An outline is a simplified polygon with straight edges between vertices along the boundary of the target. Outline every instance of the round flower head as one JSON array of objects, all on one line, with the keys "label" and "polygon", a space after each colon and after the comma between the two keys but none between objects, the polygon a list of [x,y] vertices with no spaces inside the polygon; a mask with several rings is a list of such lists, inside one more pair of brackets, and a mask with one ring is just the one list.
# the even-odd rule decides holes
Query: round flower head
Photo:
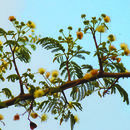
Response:
[{"label": "round flower head", "polygon": [[75,122],[79,122],[79,119],[77,115],[75,115],[74,118]]},{"label": "round flower head", "polygon": [[104,19],[105,22],[108,23],[110,22],[110,17],[109,16],[105,16]]},{"label": "round flower head", "polygon": [[1,42],[0,40],[0,46],[4,45],[3,44],[2,40]]},{"label": "round flower head", "polygon": [[13,16],[9,16],[9,21],[15,21],[15,17]]},{"label": "round flower head", "polygon": [[116,50],[116,48],[114,46],[110,45],[109,48],[110,51]]},{"label": "round flower head", "polygon": [[44,91],[41,89],[37,89],[39,90],[35,90],[34,95],[35,98],[42,97],[44,95]]},{"label": "round flower head", "polygon": [[108,37],[108,40],[112,42],[116,40],[115,36],[112,34],[111,33]]},{"label": "round flower head", "polygon": [[45,69],[43,68],[39,68],[38,70],[38,74],[39,73],[43,75],[45,73]]},{"label": "round flower head", "polygon": [[56,78],[59,74],[60,73],[56,70],[52,71],[52,77],[55,77]]},{"label": "round flower head", "polygon": [[90,75],[91,73],[94,77],[95,76],[98,74],[98,69],[94,69],[90,71]]},{"label": "round flower head", "polygon": [[35,23],[31,21],[28,21],[27,26],[33,29],[37,28],[36,27]]},{"label": "round flower head", "polygon": [[100,26],[97,26],[96,31],[101,32],[99,33],[104,33],[106,31],[106,27],[102,25],[98,25]]},{"label": "round flower head", "polygon": [[29,115],[33,118],[36,119],[38,116],[38,114],[34,112],[33,112]]},{"label": "round flower head", "polygon": [[14,120],[19,120],[20,118],[19,114],[17,114],[14,116]]},{"label": "round flower head", "polygon": [[77,32],[77,38],[81,40],[83,37],[83,33],[81,32]]},{"label": "round flower head", "polygon": [[87,73],[84,75],[84,79],[88,80],[88,79],[92,78],[92,74],[91,73]]},{"label": "round flower head", "polygon": [[0,114],[0,120],[3,120],[4,118],[2,114]]},{"label": "round flower head", "polygon": [[128,48],[127,44],[123,43],[120,44],[121,49],[125,50],[128,49]]},{"label": "round flower head", "polygon": [[48,117],[47,116],[45,113],[41,116],[41,121],[46,121]]},{"label": "round flower head", "polygon": [[130,50],[129,49],[125,49],[124,52],[124,53],[127,57],[130,53]]}]

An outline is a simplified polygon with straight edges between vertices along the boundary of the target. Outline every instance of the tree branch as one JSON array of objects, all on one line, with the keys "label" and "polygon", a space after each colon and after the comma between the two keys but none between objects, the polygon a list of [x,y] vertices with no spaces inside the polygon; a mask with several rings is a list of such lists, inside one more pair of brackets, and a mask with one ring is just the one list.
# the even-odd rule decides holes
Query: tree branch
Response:
[{"label": "tree branch", "polygon": [[[74,87],[74,86],[89,82],[89,81],[93,81],[100,78],[106,78],[104,77],[111,78],[119,78],[117,79],[121,78],[125,78],[123,77],[127,78],[130,77],[130,72],[124,73],[126,72],[122,73],[107,73],[103,72],[105,73],[100,73],[96,76],[91,78],[88,80],[84,79],[84,78],[71,81],[69,81],[64,84],[54,88],[55,87],[50,88],[44,96],[46,96],[51,90],[51,94],[59,92],[62,92],[64,90]],[[34,99],[33,95],[31,94],[22,94],[24,95],[19,95],[14,98],[1,102],[0,103],[0,109],[5,108],[9,106],[11,106],[17,103],[19,102],[17,101],[22,101],[30,99]]]}]

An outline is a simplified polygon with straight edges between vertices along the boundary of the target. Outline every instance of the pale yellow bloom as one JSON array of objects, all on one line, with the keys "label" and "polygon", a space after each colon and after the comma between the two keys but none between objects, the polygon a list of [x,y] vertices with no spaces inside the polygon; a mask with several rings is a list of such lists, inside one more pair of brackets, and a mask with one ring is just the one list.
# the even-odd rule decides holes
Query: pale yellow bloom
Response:
[{"label": "pale yellow bloom", "polygon": [[39,90],[35,90],[34,95],[35,98],[41,97],[45,94],[43,90],[41,89],[37,89]]},{"label": "pale yellow bloom", "polygon": [[79,119],[77,115],[75,115],[74,118],[75,122],[79,122]]},{"label": "pale yellow bloom", "polygon": [[39,68],[38,71],[39,72],[37,73],[44,74],[46,70],[43,68]]},{"label": "pale yellow bloom", "polygon": [[88,79],[92,78],[92,74],[91,73],[87,73],[84,75],[84,79],[88,80]]},{"label": "pale yellow bloom", "polygon": [[116,40],[115,36],[112,34],[111,33],[108,37],[108,40],[112,42]]},{"label": "pale yellow bloom", "polygon": [[128,49],[128,48],[127,44],[123,43],[120,44],[121,49],[125,50]]},{"label": "pale yellow bloom", "polygon": [[0,120],[3,120],[4,118],[2,114],[0,114]]},{"label": "pale yellow bloom", "polygon": [[37,28],[36,27],[35,23],[31,21],[27,23],[27,26],[33,29]]},{"label": "pale yellow bloom", "polygon": [[52,71],[52,77],[55,77],[56,78],[59,74],[60,73],[56,70]]},{"label": "pale yellow bloom", "polygon": [[106,31],[106,27],[102,25],[99,25],[96,29],[96,31],[103,33]]},{"label": "pale yellow bloom", "polygon": [[110,17],[109,16],[105,16],[104,19],[105,22],[108,23],[110,22]]},{"label": "pale yellow bloom", "polygon": [[0,40],[0,46],[4,45],[3,44],[2,40],[1,42]]},{"label": "pale yellow bloom", "polygon": [[46,121],[48,118],[46,114],[44,113],[41,117],[41,121]]}]

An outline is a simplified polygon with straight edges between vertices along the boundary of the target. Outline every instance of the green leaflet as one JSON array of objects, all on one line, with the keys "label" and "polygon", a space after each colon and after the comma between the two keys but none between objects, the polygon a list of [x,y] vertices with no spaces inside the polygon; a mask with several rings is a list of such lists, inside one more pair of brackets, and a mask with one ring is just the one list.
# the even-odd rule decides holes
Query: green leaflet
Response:
[{"label": "green leaflet", "polygon": [[19,76],[16,74],[11,74],[13,75],[10,75],[7,77],[8,81],[16,82],[14,81],[19,79]]},{"label": "green leaflet", "polygon": [[38,44],[43,45],[41,46],[48,50],[51,49],[52,49],[52,52],[62,51],[63,53],[65,51],[64,47],[60,44],[60,42],[52,38],[47,37],[40,39],[37,43],[37,44],[40,43]]},{"label": "green leaflet", "polygon": [[0,36],[2,36],[6,34],[6,31],[4,29],[0,28]]},{"label": "green leaflet", "polygon": [[123,96],[123,102],[126,102],[128,106],[129,102],[128,93],[118,84],[113,85],[116,87],[119,92],[121,96],[122,98]]},{"label": "green leaflet", "polygon": [[2,90],[2,94],[3,92],[5,94],[7,98],[13,97],[13,96],[11,92],[8,88],[3,88]]}]

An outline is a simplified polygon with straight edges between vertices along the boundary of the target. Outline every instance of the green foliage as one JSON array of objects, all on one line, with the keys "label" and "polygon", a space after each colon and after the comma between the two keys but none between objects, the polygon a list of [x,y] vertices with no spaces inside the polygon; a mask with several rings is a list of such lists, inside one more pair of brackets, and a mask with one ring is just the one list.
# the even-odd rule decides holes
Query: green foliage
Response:
[{"label": "green foliage", "polygon": [[16,82],[14,81],[19,80],[19,76],[16,74],[12,74],[8,76],[7,77],[8,81]]},{"label": "green foliage", "polygon": [[121,96],[122,98],[123,96],[123,102],[126,102],[128,106],[129,102],[128,94],[119,84],[115,84],[114,87],[116,87],[119,92]]},{"label": "green foliage", "polygon": [[37,42],[37,44],[41,44],[42,46],[43,47],[48,50],[51,49],[52,49],[52,52],[63,51],[64,53],[65,50],[63,46],[59,43],[60,42],[52,38],[46,37],[41,39]]},{"label": "green foliage", "polygon": [[3,88],[1,92],[5,94],[7,98],[11,98],[10,97],[12,98],[13,96],[11,92],[8,88]]},{"label": "green foliage", "polygon": [[16,54],[17,58],[21,60],[20,61],[27,63],[30,61],[31,57],[30,58],[31,53],[26,47],[22,45],[22,46],[19,47],[19,50]]}]

